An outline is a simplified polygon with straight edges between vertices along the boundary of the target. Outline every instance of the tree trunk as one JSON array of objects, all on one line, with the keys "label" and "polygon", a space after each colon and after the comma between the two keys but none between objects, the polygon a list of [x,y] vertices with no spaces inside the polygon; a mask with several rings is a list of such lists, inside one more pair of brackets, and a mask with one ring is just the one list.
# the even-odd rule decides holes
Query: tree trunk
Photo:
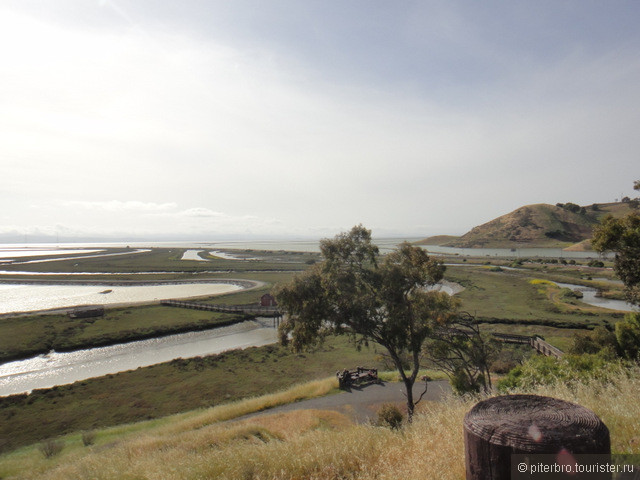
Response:
[{"label": "tree trunk", "polygon": [[411,423],[413,418],[415,408],[415,404],[413,398],[413,386],[414,382],[409,378],[405,378],[404,382],[406,391],[407,405],[407,419],[408,423]]},{"label": "tree trunk", "polygon": [[393,349],[386,347],[400,375],[405,386],[405,394],[407,401],[407,419],[408,423],[411,423],[414,415],[415,405],[413,398],[413,385],[415,381],[415,374],[408,378],[405,372],[400,357]]}]

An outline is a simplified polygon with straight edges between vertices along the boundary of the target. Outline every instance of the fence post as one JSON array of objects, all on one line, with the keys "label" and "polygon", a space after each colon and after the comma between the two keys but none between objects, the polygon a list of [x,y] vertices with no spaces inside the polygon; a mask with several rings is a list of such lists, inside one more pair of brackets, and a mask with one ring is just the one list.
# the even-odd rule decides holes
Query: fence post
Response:
[{"label": "fence post", "polygon": [[466,480],[507,480],[511,478],[511,454],[601,454],[610,455],[610,438],[608,428],[592,411],[576,404],[549,397],[533,395],[505,395],[491,398],[478,403],[465,415],[464,424]]}]

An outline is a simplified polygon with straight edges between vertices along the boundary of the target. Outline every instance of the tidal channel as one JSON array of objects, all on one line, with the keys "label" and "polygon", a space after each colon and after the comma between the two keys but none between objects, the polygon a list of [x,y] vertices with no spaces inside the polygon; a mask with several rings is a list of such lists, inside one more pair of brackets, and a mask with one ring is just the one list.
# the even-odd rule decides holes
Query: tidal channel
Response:
[{"label": "tidal channel", "polygon": [[139,368],[169,361],[178,358],[188,358],[218,353],[232,349],[266,345],[277,341],[277,331],[271,318],[258,318],[229,326],[198,332],[192,332],[104,347],[62,353],[52,352],[25,360],[10,362],[0,365],[0,396],[29,392],[35,389],[51,387]]}]

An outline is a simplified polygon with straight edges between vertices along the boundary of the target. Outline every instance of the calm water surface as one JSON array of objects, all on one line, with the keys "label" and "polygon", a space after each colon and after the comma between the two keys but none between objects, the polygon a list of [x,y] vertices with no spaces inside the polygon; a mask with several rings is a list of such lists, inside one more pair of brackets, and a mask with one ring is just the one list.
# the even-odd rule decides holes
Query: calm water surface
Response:
[{"label": "calm water surface", "polygon": [[99,305],[132,304],[167,299],[182,298],[220,294],[240,290],[242,286],[228,283],[213,283],[204,283],[159,284],[127,286],[113,284],[87,285],[51,285],[8,283],[0,284],[0,314],[14,312],[23,312],[72,307],[82,305]]},{"label": "calm water surface", "polygon": [[597,296],[598,289],[579,285],[554,282],[559,286],[563,288],[569,288],[573,290],[577,290],[583,293],[583,298],[579,300],[587,304],[607,309],[628,312],[640,310],[637,307],[627,302],[621,300],[609,299]]},{"label": "calm water surface", "polygon": [[272,319],[261,318],[229,326],[200,332],[193,332],[111,346],[64,353],[53,352],[47,355],[42,355],[21,361],[10,362],[0,365],[0,396],[28,392],[34,389],[51,387],[71,383],[89,378],[107,375],[169,361],[178,358],[187,358],[212,354],[232,349],[266,345],[277,341],[277,330],[273,326]]},{"label": "calm water surface", "polygon": [[15,258],[21,258],[37,256],[58,255],[65,255],[85,253],[93,253],[102,251],[103,250],[89,249],[56,249],[34,248],[22,248],[0,247],[0,259]]}]

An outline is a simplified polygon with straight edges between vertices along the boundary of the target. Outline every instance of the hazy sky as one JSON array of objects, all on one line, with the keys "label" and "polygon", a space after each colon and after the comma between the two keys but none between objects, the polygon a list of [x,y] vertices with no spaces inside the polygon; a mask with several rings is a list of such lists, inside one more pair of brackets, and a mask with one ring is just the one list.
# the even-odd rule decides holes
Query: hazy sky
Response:
[{"label": "hazy sky", "polygon": [[0,241],[21,241],[48,234],[63,240],[94,238],[166,238],[214,239],[226,236],[331,236],[361,222],[378,236],[458,234],[527,203],[572,202],[585,205],[633,195],[633,181],[640,178],[640,1],[490,1],[208,0],[0,0]]}]

